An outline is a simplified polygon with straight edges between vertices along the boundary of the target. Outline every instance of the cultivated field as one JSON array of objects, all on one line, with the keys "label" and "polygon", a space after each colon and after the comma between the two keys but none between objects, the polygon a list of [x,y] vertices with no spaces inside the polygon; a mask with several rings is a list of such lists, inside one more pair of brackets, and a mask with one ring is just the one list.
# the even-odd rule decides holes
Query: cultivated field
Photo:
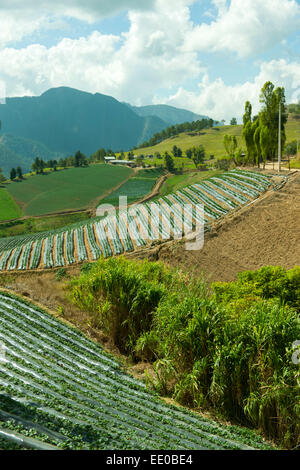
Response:
[{"label": "cultivated field", "polygon": [[4,188],[0,188],[0,220],[9,220],[17,218],[22,216],[23,215],[21,210],[16,203],[9,193]]},{"label": "cultivated field", "polygon": [[119,196],[127,196],[127,200],[128,204],[132,204],[131,203],[141,199],[145,196],[151,192],[155,185],[158,178],[164,174],[164,170],[160,169],[150,169],[148,170],[142,170],[137,173],[137,176],[132,177],[127,181],[118,189],[110,194],[106,197],[101,200],[101,204],[111,204],[115,206],[119,205]]},{"label": "cultivated field", "polygon": [[126,374],[115,359],[103,351],[100,346],[90,340],[81,333],[34,305],[30,304],[19,298],[0,291],[0,339],[2,343],[0,378],[0,448],[7,449],[31,448],[44,450],[53,448],[72,449],[173,449],[177,450],[192,449],[270,449],[256,434],[240,427],[224,426],[181,408],[166,404],[146,390],[145,384]]},{"label": "cultivated field", "polygon": [[127,167],[98,164],[83,168],[70,168],[63,170],[42,175],[38,175],[30,177],[20,183],[15,182],[7,185],[7,191],[18,203],[25,215],[34,216],[70,210],[75,210],[87,208],[92,205],[99,198],[109,192],[115,187],[119,185],[133,174],[133,170]]},{"label": "cultivated field", "polygon": [[[6,270],[10,271],[43,268],[61,267],[88,260],[96,260],[101,256],[108,257],[136,250],[144,247],[156,240],[166,241],[180,236],[183,228],[186,235],[190,231],[198,224],[205,224],[206,231],[216,221],[250,203],[268,189],[271,184],[270,177],[252,172],[233,170],[185,188],[157,200],[153,207],[148,202],[129,209],[128,213],[121,212],[115,216],[111,215],[103,219],[98,218],[63,228],[59,230],[24,236],[0,239],[0,270]],[[202,203],[205,212],[201,214],[193,209]],[[185,206],[186,210],[184,225],[182,219],[182,210]],[[151,224],[147,223],[151,216]]]}]

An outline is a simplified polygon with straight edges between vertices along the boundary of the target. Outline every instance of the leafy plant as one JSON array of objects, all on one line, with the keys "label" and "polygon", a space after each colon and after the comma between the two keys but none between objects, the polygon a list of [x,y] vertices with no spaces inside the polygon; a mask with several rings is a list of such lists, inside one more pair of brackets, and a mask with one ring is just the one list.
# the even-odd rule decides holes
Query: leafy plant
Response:
[{"label": "leafy plant", "polygon": [[58,269],[55,275],[55,280],[57,281],[61,281],[65,276],[66,278],[67,273],[65,268],[62,268]]}]

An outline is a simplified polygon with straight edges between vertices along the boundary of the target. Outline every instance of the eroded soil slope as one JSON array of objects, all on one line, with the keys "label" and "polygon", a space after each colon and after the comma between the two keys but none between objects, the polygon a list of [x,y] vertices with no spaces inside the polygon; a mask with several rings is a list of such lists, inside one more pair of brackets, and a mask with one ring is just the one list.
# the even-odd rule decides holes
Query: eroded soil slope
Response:
[{"label": "eroded soil slope", "polygon": [[288,269],[300,264],[300,172],[291,176],[286,185],[280,191],[271,191],[254,204],[241,211],[237,216],[226,219],[209,234],[205,238],[204,248],[199,251],[186,251],[183,244],[175,244],[161,247],[157,255],[159,259],[173,266],[177,266],[198,273],[204,271],[206,277],[213,281],[230,281],[235,279],[238,272],[250,269],[254,270],[266,265],[281,265]]}]

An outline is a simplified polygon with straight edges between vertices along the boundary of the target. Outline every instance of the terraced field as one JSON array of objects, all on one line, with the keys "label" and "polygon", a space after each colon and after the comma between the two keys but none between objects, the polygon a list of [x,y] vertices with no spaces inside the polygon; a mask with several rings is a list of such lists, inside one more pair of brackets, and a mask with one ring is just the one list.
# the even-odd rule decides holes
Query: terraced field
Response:
[{"label": "terraced field", "polygon": [[269,448],[257,435],[243,428],[224,426],[178,407],[168,405],[147,390],[144,383],[138,381],[125,373],[115,359],[103,351],[98,344],[92,342],[79,332],[37,307],[19,298],[0,292],[0,422],[0,449],[24,448],[45,449],[155,449],[230,449]]},{"label": "terraced field", "polygon": [[132,177],[126,182],[117,190],[113,192],[108,196],[101,200],[101,204],[111,204],[118,207],[119,201],[119,197],[126,195],[128,204],[139,200],[150,193],[154,187],[159,177],[160,177],[165,173],[164,170],[156,168],[158,169],[142,170],[138,172],[137,176]]},{"label": "terraced field", "polygon": [[84,209],[89,207],[102,195],[119,185],[133,174],[133,170],[127,167],[118,166],[114,167],[110,165],[102,164],[95,164],[85,168],[70,168],[46,174],[32,176],[27,178],[21,182],[13,182],[7,186],[7,191],[21,207],[25,215],[30,216],[36,216],[70,210]]},{"label": "terraced field", "polygon": [[[58,230],[18,237],[0,239],[0,270],[15,270],[38,269],[65,266],[86,260],[95,260],[102,256],[107,257],[138,249],[158,239],[165,240],[180,236],[183,227],[185,234],[192,231],[198,223],[204,224],[206,229],[215,221],[225,216],[232,211],[250,203],[268,189],[271,184],[271,177],[252,172],[234,170],[211,178],[198,184],[194,184],[159,199],[154,203],[146,203],[131,207],[127,212],[123,211],[115,215],[108,216],[103,219],[98,218],[63,228]],[[196,208],[200,205],[204,205],[204,215],[199,214]],[[182,214],[183,207],[185,209],[184,220]]]}]

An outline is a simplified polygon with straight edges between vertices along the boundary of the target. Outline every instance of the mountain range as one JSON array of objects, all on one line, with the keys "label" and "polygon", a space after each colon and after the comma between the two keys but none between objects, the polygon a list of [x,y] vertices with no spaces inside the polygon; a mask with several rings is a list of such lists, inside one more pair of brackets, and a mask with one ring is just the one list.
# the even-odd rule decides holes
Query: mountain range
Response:
[{"label": "mountain range", "polygon": [[2,126],[0,132],[0,166],[7,176],[12,167],[21,166],[24,171],[28,171],[32,162],[36,156],[45,160],[69,156],[79,150],[88,156],[101,147],[115,151],[122,150],[126,151],[149,139],[154,134],[174,124],[201,119],[206,116],[201,116],[188,111],[165,105],[157,105],[137,107],[122,103],[112,97],[98,93],[93,94],[66,87],[51,88],[40,96],[13,98],[6,98],[6,105],[0,105],[0,118]]}]

